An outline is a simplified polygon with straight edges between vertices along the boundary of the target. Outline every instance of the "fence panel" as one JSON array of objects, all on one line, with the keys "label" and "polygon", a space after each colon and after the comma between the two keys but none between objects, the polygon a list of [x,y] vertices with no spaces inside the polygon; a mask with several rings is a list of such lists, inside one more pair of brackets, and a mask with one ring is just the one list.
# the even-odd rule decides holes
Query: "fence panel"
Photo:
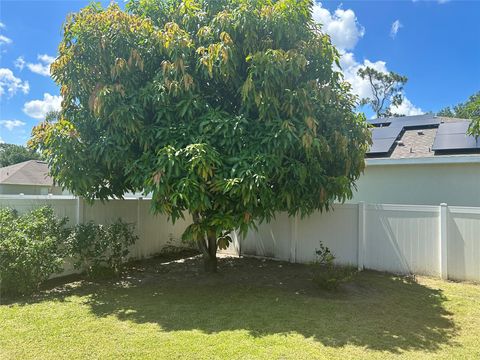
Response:
[{"label": "fence panel", "polygon": [[366,205],[366,231],[365,268],[407,274],[420,274],[440,276],[440,246],[439,242],[440,220],[440,206],[384,205]]},{"label": "fence panel", "polygon": [[97,200],[90,204],[78,199],[72,196],[43,196],[27,195],[23,196],[15,195],[0,195],[0,207],[12,207],[21,213],[25,213],[39,207],[48,205],[52,206],[56,215],[60,217],[68,217],[70,226],[76,225],[77,221],[84,222],[91,221],[102,224],[110,223],[120,218],[126,222],[135,224],[137,234],[140,238],[132,248],[132,257],[137,258],[147,257],[159,252],[167,245],[184,246],[181,240],[181,236],[185,228],[190,222],[189,218],[177,221],[174,225],[166,216],[154,215],[150,210],[150,200],[129,199],[102,201]]},{"label": "fence panel", "polygon": [[474,281],[480,281],[480,208],[462,207],[453,206],[448,208],[447,237],[447,250],[448,275],[450,279]]},{"label": "fence panel", "polygon": [[110,223],[120,218],[125,221],[136,225],[136,232],[139,238],[132,250],[132,256],[136,258],[142,258],[147,257],[159,252],[162,248],[168,245],[181,246],[185,245],[181,240],[181,236],[187,225],[190,223],[187,217],[186,220],[178,220],[174,225],[166,216],[160,215],[154,215],[151,209],[150,199],[133,199],[111,200],[105,202],[95,201],[93,205],[85,205],[83,208],[83,217],[84,221],[93,221],[99,223]]},{"label": "fence panel", "polygon": [[77,213],[76,202],[76,198],[69,196],[40,196],[30,195],[26,196],[14,195],[0,195],[0,207],[7,207],[15,209],[21,214],[28,212],[36,208],[49,205],[53,207],[55,214],[59,217],[69,217],[69,225],[73,225],[75,224]]},{"label": "fence panel", "polygon": [[[235,240],[224,253],[263,256],[289,261],[307,263],[316,260],[315,252],[321,242],[332,250],[338,263],[354,265],[359,261],[365,268],[404,274],[408,273],[439,276],[444,268],[449,279],[480,281],[480,208],[449,206],[444,216],[446,227],[442,251],[440,206],[390,205],[373,205],[342,204],[334,206],[334,210],[326,213],[315,213],[306,218],[290,217],[285,213],[279,213],[273,221],[259,225],[257,231],[251,229],[245,238],[239,239],[234,235]],[[167,245],[182,246],[181,235],[192,219],[179,220],[174,224],[164,216],[152,215],[150,199],[111,200],[106,202],[96,201],[90,205],[71,196],[36,196],[0,195],[0,207],[12,207],[23,213],[40,206],[51,205],[59,217],[67,216],[73,226],[77,221],[84,222],[109,223],[119,218],[135,224],[139,240],[132,249],[132,256],[136,258],[147,257],[159,252]]]},{"label": "fence panel", "polygon": [[240,240],[241,253],[245,255],[251,255],[274,258],[287,261],[290,260],[291,254],[292,226],[292,219],[285,213],[279,213],[271,222],[259,224],[257,230],[250,229],[246,237]]},{"label": "fence panel", "polygon": [[320,241],[335,253],[337,263],[353,265],[357,263],[358,223],[358,206],[351,204],[339,204],[334,207],[333,211],[326,213],[317,212],[303,219],[296,217],[290,217],[285,213],[278,214],[271,222],[260,224],[257,231],[250,231],[245,238],[241,240],[241,253],[245,255],[253,255],[273,258],[295,262],[311,262],[316,260],[316,251],[319,247]]},{"label": "fence panel", "polygon": [[348,204],[339,204],[334,206],[332,211],[322,213],[317,212],[303,219],[298,219],[296,239],[296,262],[305,263],[315,261],[317,257],[315,252],[319,247],[320,242],[326,246],[332,251],[336,258],[337,263],[345,265],[356,265],[358,254],[358,205]]},{"label": "fence panel", "polygon": [[151,210],[151,200],[146,199],[144,200],[136,200],[139,210],[139,222],[138,229],[140,238],[136,246],[137,257],[145,257],[157,253],[162,250],[166,245],[180,246],[187,246],[181,239],[183,233],[187,226],[192,222],[191,218],[187,215],[184,220],[180,219],[173,224],[171,220],[169,220],[167,216],[161,215],[154,215]]}]

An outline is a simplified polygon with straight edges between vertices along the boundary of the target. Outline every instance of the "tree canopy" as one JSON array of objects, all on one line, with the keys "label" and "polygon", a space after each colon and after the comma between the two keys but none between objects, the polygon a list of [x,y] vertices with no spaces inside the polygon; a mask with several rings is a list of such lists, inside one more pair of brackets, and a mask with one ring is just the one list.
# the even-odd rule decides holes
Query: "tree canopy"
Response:
[{"label": "tree canopy", "polygon": [[11,165],[30,160],[36,160],[40,159],[40,154],[25,147],[20,145],[10,144],[0,144],[0,167],[3,167]]},{"label": "tree canopy", "polygon": [[58,121],[45,121],[34,129],[31,146],[40,149],[49,162],[52,175],[59,184],[88,199],[118,197],[129,191],[152,193],[153,211],[170,215],[173,220],[189,214],[193,221],[184,234],[184,239],[196,241],[205,256],[207,269],[216,270],[215,254],[218,247],[227,247],[231,230],[245,231],[257,221],[270,220],[277,211],[306,215],[315,210],[329,209],[334,200],[343,201],[352,196],[352,188],[364,168],[364,156],[370,141],[370,134],[363,115],[355,113],[356,99],[334,64],[338,64],[339,54],[329,39],[311,19],[312,0],[184,0],[131,0],[123,12],[116,4],[104,9],[94,4],[67,18],[58,57],[51,67],[52,77],[60,85],[63,101]]},{"label": "tree canopy", "polygon": [[379,118],[393,116],[403,116],[394,112],[393,108],[402,105],[404,98],[403,87],[408,80],[407,77],[403,76],[391,71],[387,73],[379,71],[369,66],[358,69],[358,75],[363,79],[368,80],[372,93],[371,97],[362,98],[360,102],[361,105],[370,105],[375,114]]},{"label": "tree canopy", "polygon": [[460,103],[452,107],[446,107],[441,110],[437,113],[438,116],[442,116],[459,118],[472,120],[471,125],[468,131],[473,135],[480,136],[480,91],[470,96],[468,100],[463,103]]}]

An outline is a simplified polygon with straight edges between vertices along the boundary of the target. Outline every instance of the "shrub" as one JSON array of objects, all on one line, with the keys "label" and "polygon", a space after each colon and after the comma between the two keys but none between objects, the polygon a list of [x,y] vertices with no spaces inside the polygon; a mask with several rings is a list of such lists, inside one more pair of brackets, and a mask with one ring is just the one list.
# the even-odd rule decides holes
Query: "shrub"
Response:
[{"label": "shrub", "polygon": [[106,225],[96,224],[92,222],[76,225],[73,229],[68,239],[68,246],[70,255],[73,259],[75,268],[85,270],[89,276],[94,277],[106,273],[112,272],[118,274],[123,264],[128,259],[129,251],[129,247],[135,243],[138,238],[133,231],[133,225],[123,222],[120,218],[114,223]]},{"label": "shrub", "polygon": [[324,267],[321,269],[317,269],[313,277],[313,280],[316,285],[325,290],[332,291],[337,290],[341,284],[348,282],[352,280],[356,272],[355,268],[351,267],[335,266],[330,267]]},{"label": "shrub", "polygon": [[39,285],[53,274],[61,272],[63,268],[63,258],[65,254],[65,250],[62,244],[64,240],[68,235],[68,231],[65,227],[68,220],[67,218],[60,219],[55,216],[52,207],[46,206],[34,210],[24,215],[20,216],[15,210],[6,208],[0,209],[0,285],[3,292],[14,295],[30,293],[37,289]]},{"label": "shrub", "polygon": [[319,248],[315,251],[317,259],[313,265],[314,268],[313,281],[316,285],[325,290],[332,291],[338,289],[340,285],[351,280],[356,272],[356,270],[352,267],[338,266],[334,264],[335,257],[328,247],[324,246],[321,242]]},{"label": "shrub", "polygon": [[320,242],[319,245],[319,249],[316,249],[315,251],[317,258],[317,259],[316,263],[320,265],[328,267],[332,267],[335,259],[335,257],[328,247],[324,246],[322,242]]}]

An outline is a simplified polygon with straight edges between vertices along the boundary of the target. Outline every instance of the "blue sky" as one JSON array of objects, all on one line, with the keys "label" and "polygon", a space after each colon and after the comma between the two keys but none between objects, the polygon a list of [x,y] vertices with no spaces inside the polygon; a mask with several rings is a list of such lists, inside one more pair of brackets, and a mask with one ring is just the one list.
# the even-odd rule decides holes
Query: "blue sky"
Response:
[{"label": "blue sky", "polygon": [[[314,7],[314,18],[324,24],[324,29],[343,54],[342,63],[346,79],[352,83],[354,92],[361,96],[368,95],[368,86],[355,75],[359,67],[369,65],[383,71],[392,70],[408,77],[409,81],[405,89],[406,100],[399,111],[408,114],[436,111],[445,106],[455,104],[466,99],[480,88],[480,1],[410,1],[326,1]],[[56,55],[61,36],[62,25],[67,14],[88,5],[89,1],[75,0],[26,1],[20,0],[1,0],[0,8],[0,141],[24,145],[30,136],[31,128],[41,120],[46,111],[59,107],[60,100],[58,88],[48,75],[48,64]]]}]

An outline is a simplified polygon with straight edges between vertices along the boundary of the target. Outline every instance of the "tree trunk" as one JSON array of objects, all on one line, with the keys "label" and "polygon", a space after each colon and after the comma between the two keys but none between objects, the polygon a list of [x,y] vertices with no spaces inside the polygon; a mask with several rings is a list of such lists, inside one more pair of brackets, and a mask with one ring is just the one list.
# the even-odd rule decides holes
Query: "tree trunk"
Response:
[{"label": "tree trunk", "polygon": [[217,260],[216,256],[213,257],[204,255],[203,260],[204,258],[204,268],[205,272],[210,273],[216,273],[217,271]]},{"label": "tree trunk", "polygon": [[[202,253],[204,262],[204,271],[211,273],[217,272],[217,257],[216,259],[217,243],[216,232],[214,228],[207,230],[207,242],[204,237],[198,238],[197,241],[199,247]],[[199,214],[193,214],[193,219],[195,223],[199,223]]]},{"label": "tree trunk", "polygon": [[210,272],[212,273],[217,272],[217,260],[216,256],[217,248],[217,241],[216,234],[215,230],[211,229],[207,232],[207,237],[208,243],[207,252],[203,254],[204,258],[204,268],[206,272]]}]

